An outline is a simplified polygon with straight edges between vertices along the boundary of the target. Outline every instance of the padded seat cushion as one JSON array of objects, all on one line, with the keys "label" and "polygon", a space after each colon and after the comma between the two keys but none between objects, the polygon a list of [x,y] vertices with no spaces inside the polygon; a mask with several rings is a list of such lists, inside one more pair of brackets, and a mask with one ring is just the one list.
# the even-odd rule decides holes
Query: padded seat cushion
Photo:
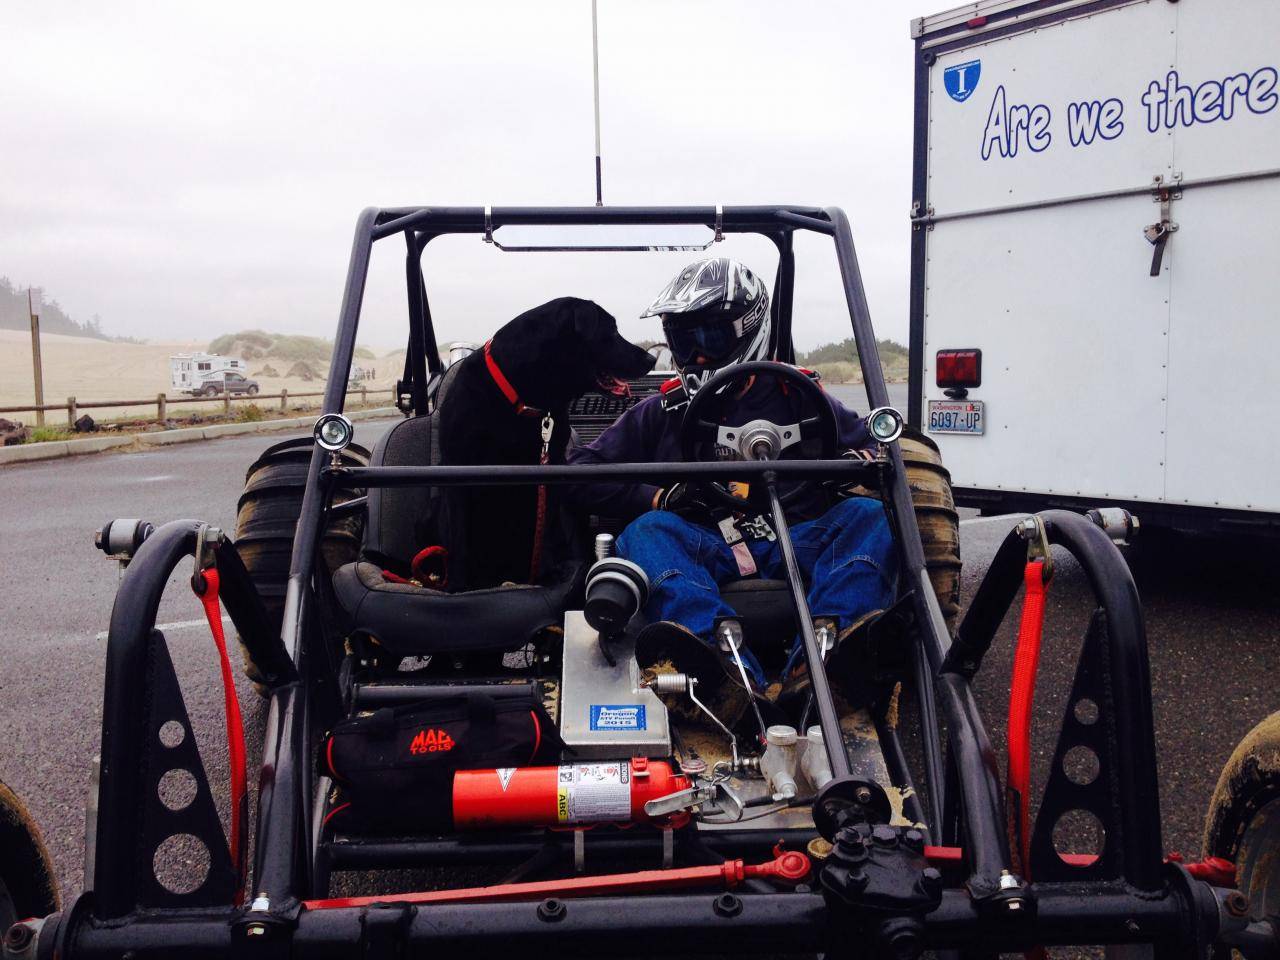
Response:
[{"label": "padded seat cushion", "polygon": [[507,652],[520,649],[546,628],[562,626],[563,611],[578,582],[579,564],[564,563],[551,584],[513,585],[451,594],[414,585],[386,582],[378,565],[363,560],[341,566],[332,577],[335,594],[348,620],[347,631],[368,635],[388,651],[399,656],[419,656],[444,653]]}]

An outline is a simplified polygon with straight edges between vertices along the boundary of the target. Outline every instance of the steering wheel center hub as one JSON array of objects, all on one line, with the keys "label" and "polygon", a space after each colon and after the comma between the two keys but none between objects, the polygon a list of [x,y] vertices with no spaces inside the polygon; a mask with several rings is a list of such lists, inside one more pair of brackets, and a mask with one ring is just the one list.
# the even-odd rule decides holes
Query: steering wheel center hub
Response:
[{"label": "steering wheel center hub", "polygon": [[780,425],[764,419],[757,419],[737,427],[721,427],[717,434],[717,444],[738,451],[745,460],[776,460],[786,448],[801,441],[799,423]]}]

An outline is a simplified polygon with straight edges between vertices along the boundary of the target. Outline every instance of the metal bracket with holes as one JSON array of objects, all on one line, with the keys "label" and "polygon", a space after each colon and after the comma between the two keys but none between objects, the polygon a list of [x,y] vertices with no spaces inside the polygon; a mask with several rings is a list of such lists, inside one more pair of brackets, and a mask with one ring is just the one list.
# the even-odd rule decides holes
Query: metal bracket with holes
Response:
[{"label": "metal bracket with holes", "polygon": [[144,788],[137,845],[138,907],[193,907],[214,906],[230,902],[237,883],[228,846],[163,633],[153,629],[148,642],[147,683],[148,698],[144,740],[140,745]]}]

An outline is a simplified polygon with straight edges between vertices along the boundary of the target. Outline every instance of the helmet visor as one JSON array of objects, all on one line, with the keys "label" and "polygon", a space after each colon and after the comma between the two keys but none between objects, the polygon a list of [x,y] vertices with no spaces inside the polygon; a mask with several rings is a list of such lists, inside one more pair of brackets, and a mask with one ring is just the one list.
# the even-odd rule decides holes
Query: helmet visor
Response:
[{"label": "helmet visor", "polygon": [[712,364],[731,359],[739,343],[740,338],[734,321],[726,318],[706,318],[690,324],[688,316],[666,315],[663,319],[663,330],[675,364],[679,369],[687,366],[695,357],[702,356]]}]

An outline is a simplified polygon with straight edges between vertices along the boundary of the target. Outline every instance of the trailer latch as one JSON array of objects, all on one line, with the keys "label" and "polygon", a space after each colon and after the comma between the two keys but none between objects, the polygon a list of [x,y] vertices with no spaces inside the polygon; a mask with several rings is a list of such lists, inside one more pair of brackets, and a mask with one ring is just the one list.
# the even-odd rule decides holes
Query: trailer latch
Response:
[{"label": "trailer latch", "polygon": [[1156,277],[1160,275],[1164,251],[1170,235],[1178,230],[1178,224],[1171,219],[1171,201],[1181,198],[1181,192],[1178,188],[1181,177],[1181,173],[1175,173],[1169,184],[1165,183],[1162,174],[1152,178],[1155,185],[1153,192],[1153,201],[1160,203],[1160,221],[1144,228],[1144,235],[1154,248],[1149,276]]}]

